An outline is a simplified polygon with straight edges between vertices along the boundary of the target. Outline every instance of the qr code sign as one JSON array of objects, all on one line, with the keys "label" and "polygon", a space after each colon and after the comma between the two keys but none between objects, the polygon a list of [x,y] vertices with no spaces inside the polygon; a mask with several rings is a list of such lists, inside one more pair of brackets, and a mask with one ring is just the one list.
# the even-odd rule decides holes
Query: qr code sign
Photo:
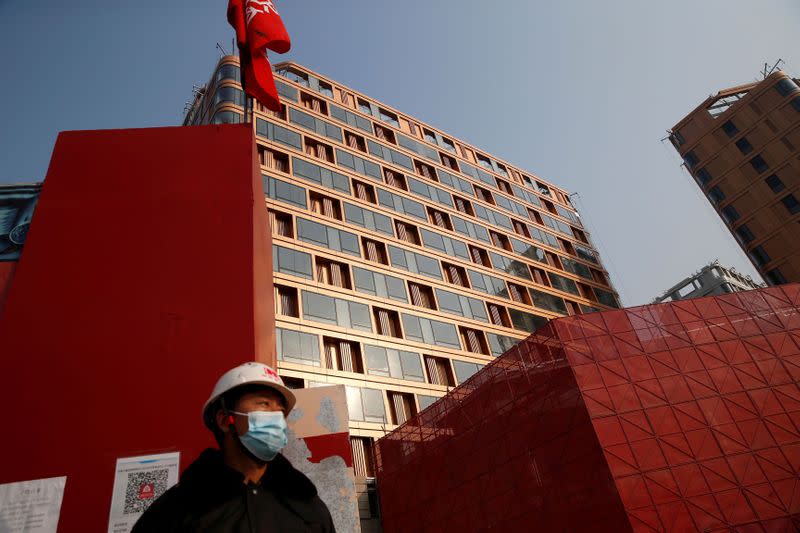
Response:
[{"label": "qr code sign", "polygon": [[155,500],[167,490],[168,474],[168,469],[162,469],[144,472],[132,472],[128,474],[123,513],[126,514],[136,514],[144,512],[151,504]]}]

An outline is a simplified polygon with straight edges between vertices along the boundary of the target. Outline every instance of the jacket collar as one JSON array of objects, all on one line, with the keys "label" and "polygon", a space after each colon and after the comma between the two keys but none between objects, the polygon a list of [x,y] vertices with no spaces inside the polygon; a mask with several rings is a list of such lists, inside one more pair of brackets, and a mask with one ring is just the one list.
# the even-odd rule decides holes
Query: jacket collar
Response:
[{"label": "jacket collar", "polygon": [[[222,498],[240,494],[244,486],[244,476],[224,463],[221,451],[214,449],[206,449],[183,473],[180,480],[180,484],[193,491],[198,490],[208,495],[209,490],[216,493]],[[313,483],[302,473],[293,467],[290,463],[282,454],[278,454],[274,460],[269,463],[265,474],[259,484],[266,489],[271,489],[278,495],[305,500],[310,499],[317,495],[317,491]]]}]

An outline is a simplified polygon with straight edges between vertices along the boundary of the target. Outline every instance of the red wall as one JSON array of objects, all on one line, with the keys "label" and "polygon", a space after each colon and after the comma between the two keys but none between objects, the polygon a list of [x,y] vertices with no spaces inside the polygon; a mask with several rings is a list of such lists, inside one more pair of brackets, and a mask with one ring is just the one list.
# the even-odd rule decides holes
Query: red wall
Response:
[{"label": "red wall", "polygon": [[0,317],[1,319],[6,297],[11,283],[13,279],[17,263],[15,262],[5,261],[7,262],[0,262]]},{"label": "red wall", "polygon": [[0,483],[64,475],[68,476],[58,531],[101,531],[107,527],[115,462],[118,457],[180,450],[182,469],[213,440],[201,424],[200,409],[220,373],[241,362],[256,359],[274,364],[274,321],[272,297],[271,241],[252,129],[247,124],[182,128],[66,132],[59,135],[33,223],[7,299],[0,329],[4,353],[0,359],[0,397],[7,413],[0,445]]},{"label": "red wall", "polygon": [[771,533],[800,531],[800,284],[554,319],[421,413],[376,442],[376,459],[383,524],[386,532],[493,531],[677,532],[697,531]]}]

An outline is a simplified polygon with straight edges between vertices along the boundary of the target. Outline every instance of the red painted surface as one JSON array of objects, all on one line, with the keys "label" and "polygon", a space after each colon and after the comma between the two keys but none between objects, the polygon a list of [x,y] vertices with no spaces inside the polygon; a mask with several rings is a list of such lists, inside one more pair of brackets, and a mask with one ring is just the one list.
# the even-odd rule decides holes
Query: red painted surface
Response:
[{"label": "red painted surface", "polygon": [[0,262],[0,318],[2,317],[4,305],[7,295],[9,289],[14,276],[14,273],[16,268],[17,262],[6,261],[8,262]]},{"label": "red painted surface", "polygon": [[214,441],[201,423],[200,409],[220,373],[243,361],[256,359],[274,364],[274,324],[271,281],[271,241],[252,129],[246,125],[74,132],[60,133],[28,238],[6,304],[0,328],[4,353],[0,360],[0,398],[13,419],[21,422],[6,426],[0,445],[0,483],[64,475],[68,476],[58,531],[101,531],[107,528],[115,463],[117,457],[180,450],[182,468]]},{"label": "red painted surface", "polygon": [[800,284],[556,319],[375,445],[384,531],[484,530],[529,531],[531,523],[543,531],[701,531],[794,532],[800,530]]},{"label": "red painted surface", "polygon": [[303,437],[303,440],[311,453],[311,457],[307,459],[313,463],[318,463],[329,457],[340,456],[345,462],[348,467],[352,467],[352,453],[348,432],[325,435]]}]

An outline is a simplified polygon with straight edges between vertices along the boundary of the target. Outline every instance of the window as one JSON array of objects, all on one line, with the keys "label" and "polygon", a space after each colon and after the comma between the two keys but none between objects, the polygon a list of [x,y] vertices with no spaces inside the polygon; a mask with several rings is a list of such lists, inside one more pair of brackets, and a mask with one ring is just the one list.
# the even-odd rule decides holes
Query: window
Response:
[{"label": "window", "polygon": [[441,280],[442,276],[438,261],[431,257],[406,250],[389,245],[389,255],[392,266],[408,271],[436,279]]},{"label": "window", "polygon": [[474,187],[475,193],[476,198],[483,201],[493,205],[495,204],[494,198],[492,196],[491,192],[479,186],[475,185]]},{"label": "window", "polygon": [[800,112],[800,97],[796,98],[794,98],[791,102],[791,106],[796,110],[794,111]]},{"label": "window", "polygon": [[350,437],[353,460],[354,473],[356,477],[375,477],[375,471],[373,461],[373,439],[369,437]]},{"label": "window", "polygon": [[258,145],[259,160],[261,165],[277,171],[288,173],[289,171],[289,159],[287,155],[281,152]]},{"label": "window", "polygon": [[275,235],[292,238],[293,234],[292,218],[291,215],[270,209],[268,212],[271,230],[273,235]]},{"label": "window", "polygon": [[390,124],[395,127],[399,129],[399,123],[396,115],[389,111],[379,108],[379,118],[383,121]]},{"label": "window", "polygon": [[406,183],[405,177],[401,173],[388,169],[384,169],[385,183],[390,186],[403,190],[408,190]]},{"label": "window", "polygon": [[542,269],[535,267],[531,266],[530,269],[532,273],[533,277],[533,281],[539,285],[550,286],[550,283],[548,279],[546,271]]},{"label": "window", "polygon": [[445,229],[452,230],[452,224],[450,218],[448,214],[430,207],[427,207],[427,211],[429,219],[431,223],[437,226]]},{"label": "window", "polygon": [[534,306],[553,312],[565,315],[568,313],[565,305],[563,299],[557,296],[530,288],[528,290],[533,301]]},{"label": "window", "polygon": [[350,280],[348,265],[339,262],[317,257],[315,260],[317,281],[328,285],[350,289],[352,288]]},{"label": "window", "polygon": [[275,142],[283,144],[297,150],[301,150],[301,135],[283,127],[264,120],[259,118],[256,122],[256,134],[267,138]]},{"label": "window", "polygon": [[693,169],[695,165],[699,162],[699,159],[693,151],[690,151],[683,155],[683,159],[686,165],[689,169]]},{"label": "window", "polygon": [[527,225],[519,221],[512,219],[513,228],[516,234],[525,237],[530,238],[530,233],[528,230]]},{"label": "window", "polygon": [[375,136],[379,139],[388,142],[392,144],[397,144],[395,138],[394,132],[384,127],[374,123]]},{"label": "window", "polygon": [[483,368],[483,365],[459,360],[453,360],[453,366],[459,383],[463,383],[473,375]]},{"label": "window", "polygon": [[378,200],[379,204],[400,213],[423,220],[427,220],[427,213],[425,207],[422,203],[418,202],[406,197],[395,194],[383,189],[378,189]]},{"label": "window", "polygon": [[418,394],[417,397],[419,408],[421,411],[426,409],[432,405],[441,398],[438,397]]},{"label": "window", "polygon": [[389,401],[392,423],[399,425],[416,415],[416,407],[413,394],[387,391]]},{"label": "window", "polygon": [[312,278],[312,263],[310,254],[294,250],[273,244],[273,270],[276,272],[287,274],[311,280]]},{"label": "window", "polygon": [[708,195],[709,198],[712,203],[717,204],[721,201],[725,199],[725,195],[722,191],[718,185],[709,190]]},{"label": "window", "polygon": [[476,290],[494,296],[499,296],[505,298],[509,298],[509,293],[504,281],[501,279],[496,277],[470,270],[467,270],[471,287]]},{"label": "window", "polygon": [[440,311],[451,314],[479,321],[488,322],[488,318],[483,301],[470,297],[458,294],[437,288],[436,295]]},{"label": "window", "polygon": [[368,115],[372,115],[372,109],[370,103],[366,101],[359,98],[358,100],[358,104],[359,110],[363,113]]},{"label": "window", "polygon": [[469,245],[469,251],[472,262],[486,267],[492,268],[487,251],[475,246]]},{"label": "window", "polygon": [[497,356],[501,355],[518,344],[521,339],[494,334],[490,334],[487,335],[492,355]]},{"label": "window", "polygon": [[348,178],[344,175],[296,157],[292,157],[292,170],[294,175],[322,186],[329,189],[350,195],[350,187]]},{"label": "window", "polygon": [[410,191],[417,195],[428,199],[447,207],[453,208],[454,206],[451,194],[437,187],[433,186],[409,176],[407,180]]},{"label": "window", "polygon": [[784,190],[785,186],[778,176],[776,174],[772,174],[765,179],[766,184],[769,186],[773,193],[777,193]]},{"label": "window", "polygon": [[435,162],[439,161],[437,151],[402,134],[398,134],[397,138],[399,145],[411,151],[412,151],[425,158]]},{"label": "window", "polygon": [[461,348],[458,335],[455,325],[414,315],[403,313],[402,318],[405,338],[428,344],[457,349]]},{"label": "window", "polygon": [[415,160],[414,163],[417,174],[421,176],[436,181],[436,172],[433,166],[423,163]]},{"label": "window", "polygon": [[342,132],[341,128],[323,120],[293,108],[289,108],[289,121],[305,129],[339,142],[343,142]]},{"label": "window", "polygon": [[442,269],[444,270],[446,281],[451,284],[466,287],[468,287],[467,280],[466,270],[462,267],[443,262],[442,265]]},{"label": "window", "polygon": [[297,220],[297,234],[299,240],[330,250],[339,251],[356,256],[360,256],[360,252],[358,238],[355,234],[341,230],[313,221],[298,217]]},{"label": "window", "polygon": [[345,143],[348,147],[367,153],[366,142],[364,137],[345,130],[344,133]]},{"label": "window", "polygon": [[549,321],[543,317],[511,308],[509,312],[513,326],[516,329],[532,333]]},{"label": "window", "polygon": [[767,170],[769,166],[766,162],[760,155],[756,155],[755,157],[750,160],[750,164],[758,173],[762,173]]},{"label": "window", "polygon": [[508,293],[511,300],[528,305],[532,305],[524,287],[520,285],[514,283],[508,282]]},{"label": "window", "polygon": [[355,266],[353,266],[353,270],[354,286],[356,291],[384,298],[388,298],[406,303],[407,299],[405,282],[400,278],[393,276]]},{"label": "window", "polygon": [[298,207],[303,209],[307,209],[306,194],[306,189],[290,183],[266,175],[262,175],[263,184],[265,193],[269,198]]},{"label": "window", "polygon": [[752,151],[752,146],[746,138],[747,137],[743,137],[735,142],[735,144],[742,154],[746,155]]},{"label": "window", "polygon": [[800,90],[797,85],[792,79],[788,78],[783,78],[778,81],[774,87],[777,92],[782,96],[787,96],[792,93]]},{"label": "window", "polygon": [[526,280],[531,280],[532,278],[531,274],[526,264],[511,258],[492,252],[490,254],[491,261],[495,269]]},{"label": "window", "polygon": [[461,198],[457,196],[453,196],[454,204],[457,211],[464,213],[471,216],[475,216],[474,211],[471,204],[468,200]]},{"label": "window", "polygon": [[275,284],[274,287],[275,311],[276,315],[288,316],[298,318],[299,316],[297,289],[293,287],[289,287]]},{"label": "window", "polygon": [[374,307],[373,312],[378,334],[383,335],[401,338],[400,325],[397,311]]},{"label": "window", "polygon": [[416,226],[405,222],[395,221],[395,227],[398,239],[416,245],[420,245],[421,243],[419,232]]},{"label": "window", "polygon": [[513,251],[509,238],[507,236],[491,230],[490,229],[489,233],[492,244],[497,247],[509,251]]},{"label": "window", "polygon": [[456,171],[460,170],[459,169],[457,164],[455,158],[447,155],[440,152],[439,154],[441,162],[444,166]]},{"label": "window", "polygon": [[383,179],[380,166],[373,162],[369,161],[345,151],[337,148],[336,155],[338,165],[349,169],[353,171],[376,181],[382,181]]},{"label": "window", "polygon": [[321,99],[301,91],[300,95],[300,99],[301,105],[305,108],[309,109],[322,114],[327,114],[327,104]]},{"label": "window", "polygon": [[421,234],[424,247],[437,250],[449,256],[456,257],[466,260],[470,260],[470,255],[466,244],[461,241],[423,228],[420,232]]},{"label": "window", "polygon": [[735,232],[736,236],[742,244],[747,244],[752,241],[755,237],[747,225],[744,224],[737,228]]},{"label": "window", "polygon": [[320,215],[338,220],[342,220],[342,215],[341,204],[339,200],[311,191],[310,195],[311,211]]},{"label": "window", "polygon": [[800,210],[800,203],[792,193],[788,195],[783,197],[781,201],[791,215],[797,214]]},{"label": "window", "polygon": [[738,212],[733,205],[729,205],[721,209],[721,214],[723,218],[727,224],[731,224],[740,218],[740,216]]},{"label": "window", "polygon": [[363,201],[375,204],[377,203],[375,192],[375,190],[373,186],[353,179],[353,184],[354,196],[359,199]]},{"label": "window", "polygon": [[439,385],[444,385],[450,387],[455,386],[455,382],[449,359],[435,356],[425,355],[424,358],[429,383]]},{"label": "window", "polygon": [[739,130],[732,121],[728,120],[721,127],[721,128],[727,136],[732,138],[738,134]]},{"label": "window", "polygon": [[456,232],[461,234],[486,243],[491,243],[488,232],[485,227],[455,216],[451,216],[453,227]]},{"label": "window", "polygon": [[323,343],[326,368],[336,370],[349,372],[364,373],[359,345],[357,342],[350,341],[329,337],[323,337]]},{"label": "window", "polygon": [[618,308],[619,306],[615,296],[610,292],[595,288],[594,290],[597,297],[598,302],[606,306],[614,308]]},{"label": "window", "polygon": [[386,423],[386,414],[382,391],[374,389],[348,386],[345,386],[350,420],[378,423]]},{"label": "window", "polygon": [[503,306],[496,304],[491,303],[487,303],[489,317],[492,324],[511,328],[511,324],[507,309]]},{"label": "window", "polygon": [[292,362],[319,367],[321,366],[320,357],[319,337],[317,335],[281,328],[276,328],[276,345],[277,359]]},{"label": "window", "polygon": [[431,287],[409,281],[408,283],[411,300],[412,305],[429,309],[436,310],[436,304],[433,295],[433,290]]},{"label": "window", "polygon": [[385,244],[362,236],[362,243],[364,251],[364,258],[369,261],[384,264],[388,264]]},{"label": "window", "polygon": [[461,326],[459,328],[464,347],[466,351],[488,355],[489,355],[489,350],[483,332],[478,330]]},{"label": "window", "polygon": [[283,381],[285,386],[290,389],[300,389],[305,388],[304,381],[302,378],[293,377],[282,375],[280,376]]},{"label": "window", "polygon": [[423,369],[420,360],[420,354],[413,352],[394,349],[371,345],[364,345],[366,368],[368,374],[419,382],[425,382]]},{"label": "window", "polygon": [[393,236],[392,223],[392,219],[385,215],[345,202],[344,209],[345,219],[349,222],[370,230],[385,234],[389,236]]},{"label": "window", "polygon": [[311,138],[305,136],[305,153],[310,156],[327,162],[334,163],[333,154],[333,148],[326,144]]},{"label": "window", "polygon": [[303,319],[335,325],[340,327],[372,332],[372,325],[369,310],[369,306],[361,303],[302,290]]},{"label": "window", "polygon": [[766,271],[766,276],[767,280],[771,286],[783,284],[788,283],[786,279],[782,274],[778,268],[774,268],[767,272]]}]

